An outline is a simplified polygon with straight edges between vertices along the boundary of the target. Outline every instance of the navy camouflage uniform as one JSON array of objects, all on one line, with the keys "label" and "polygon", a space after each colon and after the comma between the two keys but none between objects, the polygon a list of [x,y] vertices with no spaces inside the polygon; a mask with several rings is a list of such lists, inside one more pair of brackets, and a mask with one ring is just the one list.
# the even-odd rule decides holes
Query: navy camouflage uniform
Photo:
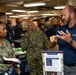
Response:
[{"label": "navy camouflage uniform", "polygon": [[29,75],[43,75],[43,69],[42,56],[41,52],[44,50],[48,50],[49,46],[48,44],[48,40],[45,34],[43,34],[45,33],[40,30],[32,29],[27,31],[22,39],[21,46],[24,52],[26,49],[27,54],[26,55],[27,62],[29,71]]},{"label": "navy camouflage uniform", "polygon": [[0,45],[0,75],[3,75],[1,74],[8,70],[9,66],[8,64],[4,63],[3,56],[8,57],[8,58],[11,57],[15,57],[14,53],[10,44],[6,39],[3,39],[3,41]]}]

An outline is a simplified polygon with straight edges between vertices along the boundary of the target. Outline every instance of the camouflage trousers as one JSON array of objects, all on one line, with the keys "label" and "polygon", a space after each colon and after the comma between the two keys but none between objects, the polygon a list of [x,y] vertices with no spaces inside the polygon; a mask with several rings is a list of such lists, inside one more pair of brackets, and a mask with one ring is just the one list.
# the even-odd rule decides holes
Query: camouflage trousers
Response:
[{"label": "camouflage trousers", "polygon": [[0,63],[0,75],[4,75],[1,73],[3,73],[8,70],[8,66],[9,65],[5,64]]},{"label": "camouflage trousers", "polygon": [[37,57],[36,59],[34,58],[29,59],[28,57],[29,60],[27,60],[28,67],[29,73],[29,75],[43,75],[43,68],[42,59],[41,61],[39,57],[39,60]]}]

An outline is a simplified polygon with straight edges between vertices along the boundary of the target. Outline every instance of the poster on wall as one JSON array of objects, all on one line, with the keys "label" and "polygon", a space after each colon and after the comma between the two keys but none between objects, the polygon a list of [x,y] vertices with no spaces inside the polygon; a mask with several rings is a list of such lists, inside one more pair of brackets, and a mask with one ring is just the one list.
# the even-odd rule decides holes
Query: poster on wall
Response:
[{"label": "poster on wall", "polygon": [[44,75],[64,75],[63,70],[63,52],[61,51],[44,51],[42,52],[43,66],[43,71]]}]

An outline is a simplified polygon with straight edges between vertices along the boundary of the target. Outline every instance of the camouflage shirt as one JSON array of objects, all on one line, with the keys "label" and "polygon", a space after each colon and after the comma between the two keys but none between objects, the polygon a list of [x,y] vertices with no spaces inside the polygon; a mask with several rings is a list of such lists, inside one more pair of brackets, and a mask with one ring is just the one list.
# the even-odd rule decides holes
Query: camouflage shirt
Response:
[{"label": "camouflage shirt", "polygon": [[32,48],[33,51],[37,51],[38,50],[39,52],[39,49],[41,53],[42,50],[48,50],[49,46],[48,44],[48,40],[45,34],[43,34],[45,33],[40,30],[32,29],[33,30],[29,30],[27,31],[22,39],[21,46],[24,52],[26,49],[27,53],[29,51],[30,53]]},{"label": "camouflage shirt", "polygon": [[10,43],[5,39],[3,39],[3,41],[0,45],[0,73],[1,73],[7,70],[8,68],[8,66],[5,62],[4,64],[3,57],[4,56],[9,58],[10,57],[14,57],[15,56]]}]

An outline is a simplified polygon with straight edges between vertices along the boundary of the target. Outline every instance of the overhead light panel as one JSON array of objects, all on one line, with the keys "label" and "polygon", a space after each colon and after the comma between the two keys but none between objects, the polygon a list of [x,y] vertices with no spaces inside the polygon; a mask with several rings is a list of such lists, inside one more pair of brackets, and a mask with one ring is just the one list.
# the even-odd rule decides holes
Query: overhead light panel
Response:
[{"label": "overhead light panel", "polygon": [[7,6],[14,7],[19,7],[17,5],[9,4],[5,5]]},{"label": "overhead light panel", "polygon": [[10,15],[14,13],[6,13],[6,15]]},{"label": "overhead light panel", "polygon": [[44,15],[46,15],[49,16],[54,14],[41,14]]},{"label": "overhead light panel", "polygon": [[19,18],[19,16],[8,16],[11,18]]},{"label": "overhead light panel", "polygon": [[11,10],[14,12],[27,12],[24,10]]},{"label": "overhead light panel", "polygon": [[16,16],[13,15],[8,17],[13,18],[25,17],[28,17],[28,15],[14,15]]},{"label": "overhead light panel", "polygon": [[59,16],[61,14],[41,14],[44,16]]},{"label": "overhead light panel", "polygon": [[19,17],[22,17],[27,16],[29,15],[19,15]]},{"label": "overhead light panel", "polygon": [[27,11],[27,13],[36,13],[40,11],[38,11]]},{"label": "overhead light panel", "polygon": [[64,9],[66,7],[64,6],[55,6],[54,9]]},{"label": "overhead light panel", "polygon": [[30,7],[39,6],[43,6],[47,4],[44,2],[35,2],[37,3],[32,3],[24,4],[25,7]]}]

